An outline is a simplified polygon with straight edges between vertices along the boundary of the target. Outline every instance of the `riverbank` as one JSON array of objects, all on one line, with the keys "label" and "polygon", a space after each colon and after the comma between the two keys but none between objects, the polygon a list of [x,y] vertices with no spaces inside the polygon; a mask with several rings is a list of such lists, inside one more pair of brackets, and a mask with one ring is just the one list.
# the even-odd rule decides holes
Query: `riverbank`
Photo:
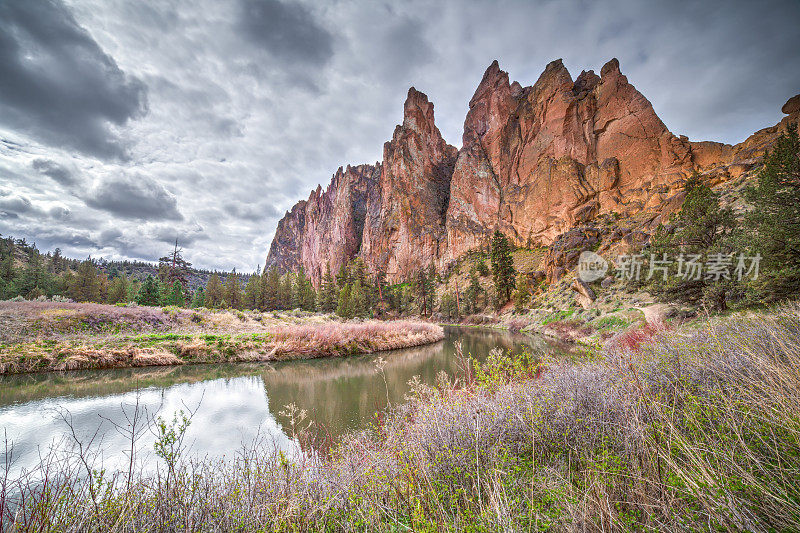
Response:
[{"label": "riverbank", "polygon": [[[121,473],[103,478],[103,492],[83,480],[80,460],[59,463],[60,475],[48,477],[48,487],[30,484],[24,510],[15,516],[19,530],[36,530],[41,525],[64,531],[95,529],[107,531],[171,529],[177,524],[187,531],[221,530],[364,531],[409,530],[490,531],[571,530],[797,530],[800,522],[800,308],[794,304],[768,313],[750,313],[707,321],[695,327],[658,335],[639,345],[608,344],[592,362],[549,361],[517,354],[511,359],[498,353],[454,380],[443,378],[433,387],[415,384],[406,403],[381,416],[374,430],[348,436],[332,446],[321,446],[303,414],[293,411],[285,430],[308,447],[292,460],[267,444],[236,455],[229,463],[197,462],[171,454],[159,477]],[[24,480],[8,484],[6,495],[27,486]]]},{"label": "riverbank", "polygon": [[423,345],[439,341],[445,336],[440,326],[413,320],[378,321],[341,321],[330,315],[296,312],[269,313],[132,306],[119,307],[110,305],[44,302],[0,302],[0,374],[32,372],[253,361],[273,361],[354,355]]}]

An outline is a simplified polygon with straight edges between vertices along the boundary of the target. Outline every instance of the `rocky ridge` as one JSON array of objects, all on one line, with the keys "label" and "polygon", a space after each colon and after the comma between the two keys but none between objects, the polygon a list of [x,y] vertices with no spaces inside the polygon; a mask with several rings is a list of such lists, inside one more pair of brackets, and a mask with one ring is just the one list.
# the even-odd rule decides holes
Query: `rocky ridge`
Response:
[{"label": "rocky ridge", "polygon": [[361,256],[371,271],[382,270],[390,281],[402,279],[419,267],[433,264],[442,269],[467,251],[485,243],[494,229],[500,229],[518,246],[549,246],[569,232],[600,217],[633,217],[643,221],[639,232],[645,235],[683,203],[682,184],[695,169],[708,177],[713,185],[735,179],[755,166],[772,141],[791,123],[800,120],[800,95],[793,97],[781,108],[788,116],[775,126],[760,130],[738,145],[693,141],[670,132],[646,98],[623,76],[616,58],[603,65],[599,76],[589,69],[573,80],[560,59],[549,64],[534,85],[525,88],[510,79],[495,60],[487,69],[470,102],[460,151],[445,142],[434,122],[434,104],[412,86],[407,95],[402,125],[397,125],[391,140],[385,143],[382,163],[339,169],[324,192],[319,188],[293,207],[279,223],[265,266],[295,272],[302,266],[317,284],[329,262],[333,272],[352,257]]}]

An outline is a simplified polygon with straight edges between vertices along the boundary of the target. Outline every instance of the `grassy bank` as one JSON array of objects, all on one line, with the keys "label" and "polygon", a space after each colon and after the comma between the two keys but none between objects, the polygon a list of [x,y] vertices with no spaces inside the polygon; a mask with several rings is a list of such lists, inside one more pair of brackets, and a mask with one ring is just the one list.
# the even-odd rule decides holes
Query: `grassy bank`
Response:
[{"label": "grassy bank", "polygon": [[25,372],[249,361],[272,361],[299,358],[329,357],[373,352],[427,344],[443,339],[442,327],[416,321],[339,321],[329,316],[306,313],[267,313],[143,307],[119,307],[107,305],[40,302],[0,302],[0,374]]},{"label": "grassy bank", "polygon": [[[157,476],[119,475],[83,482],[85,466],[78,458],[44,463],[45,485],[27,483],[34,477],[3,484],[1,496],[26,493],[25,505],[5,499],[4,527],[14,519],[19,530],[188,531],[524,531],[550,529],[558,531],[685,530],[771,531],[800,529],[800,309],[794,305],[771,313],[717,319],[695,328],[654,334],[645,343],[611,341],[589,362],[552,361],[534,354],[509,356],[497,353],[455,381],[442,377],[436,389],[415,384],[408,403],[392,410],[373,431],[352,435],[331,448],[306,452],[293,461],[263,445],[243,451],[234,461],[225,464],[182,460],[179,454],[167,455]],[[311,449],[315,435],[295,411],[289,430]]]}]

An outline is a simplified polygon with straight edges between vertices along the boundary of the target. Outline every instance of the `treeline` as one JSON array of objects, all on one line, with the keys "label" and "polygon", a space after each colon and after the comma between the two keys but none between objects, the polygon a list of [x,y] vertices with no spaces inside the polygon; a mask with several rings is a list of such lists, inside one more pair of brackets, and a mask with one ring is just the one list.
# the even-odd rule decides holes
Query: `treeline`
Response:
[{"label": "treeline", "polygon": [[247,275],[210,272],[207,283],[192,288],[190,281],[195,270],[183,257],[178,245],[155,265],[150,265],[153,273],[141,279],[125,273],[134,262],[119,262],[112,264],[91,258],[83,261],[64,258],[58,250],[42,254],[35,246],[10,237],[0,239],[0,299],[69,299],[74,301],[113,304],[136,303],[140,305],[272,311],[296,309],[334,313],[345,318],[383,316],[431,315],[436,311],[449,318],[477,312],[500,301],[507,301],[514,288],[514,271],[508,239],[496,232],[491,244],[492,278],[496,287],[494,291],[485,290],[479,279],[491,275],[482,253],[470,272],[470,283],[462,291],[457,284],[437,297],[437,285],[451,287],[450,276],[442,278],[432,266],[418,270],[404,282],[388,284],[384,273],[370,274],[361,257],[352,260],[334,275],[328,268],[317,289],[304,272],[280,274],[275,268]]}]

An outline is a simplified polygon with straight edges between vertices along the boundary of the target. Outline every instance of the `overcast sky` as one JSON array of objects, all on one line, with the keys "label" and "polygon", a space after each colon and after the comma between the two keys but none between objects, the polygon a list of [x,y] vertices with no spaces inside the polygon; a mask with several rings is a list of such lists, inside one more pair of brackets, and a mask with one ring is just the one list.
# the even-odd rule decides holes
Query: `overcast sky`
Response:
[{"label": "overcast sky", "polygon": [[425,92],[434,103],[437,123],[447,141],[459,147],[467,105],[486,67],[496,58],[513,79],[530,86],[549,62],[560,57],[575,78],[584,69],[598,70],[611,57],[619,58],[623,73],[651,102],[671,131],[696,139],[738,142],[756,130],[778,122],[782,103],[800,91],[800,1],[548,1],[417,1],[163,0],[0,0],[0,233],[34,240],[42,250],[60,247],[68,255],[152,260],[163,254],[178,235],[188,258],[198,267],[251,271],[263,263],[279,217],[318,184],[326,185],[337,166],[379,161],[384,143],[402,118],[402,105],[409,85]]}]

